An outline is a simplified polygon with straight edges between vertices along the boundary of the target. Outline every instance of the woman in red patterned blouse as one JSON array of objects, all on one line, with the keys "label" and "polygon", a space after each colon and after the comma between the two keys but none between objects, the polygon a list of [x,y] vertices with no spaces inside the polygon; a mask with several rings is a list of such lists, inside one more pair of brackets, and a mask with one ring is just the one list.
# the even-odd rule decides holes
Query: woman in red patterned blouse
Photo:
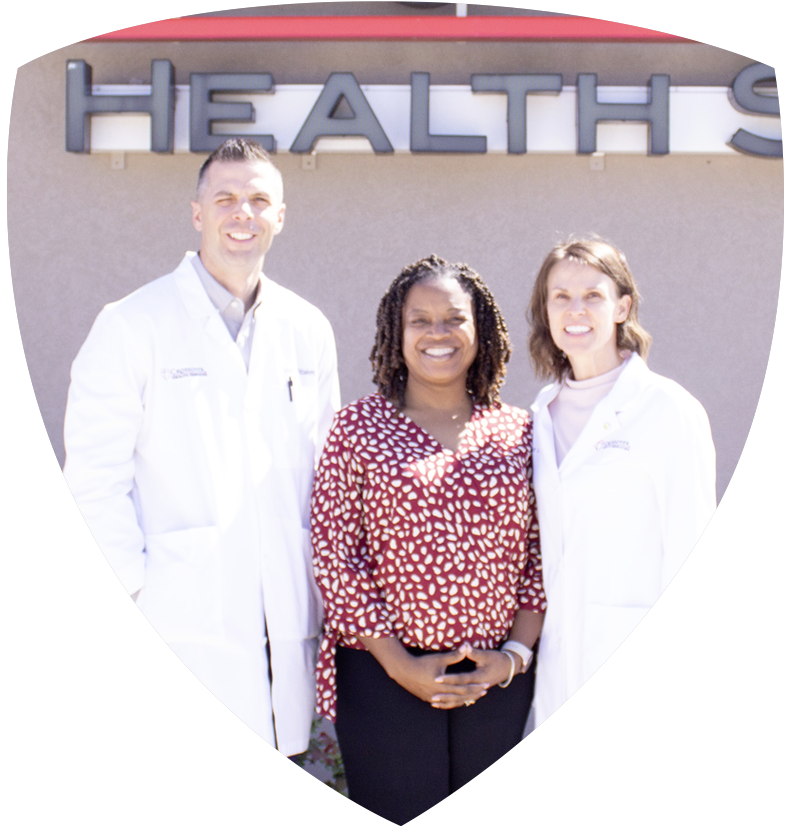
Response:
[{"label": "woman in red patterned blouse", "polygon": [[325,604],[325,632],[317,670],[318,710],[335,721],[351,799],[395,823],[405,824],[477,775],[520,741],[532,698],[534,674],[528,674],[545,607],[531,471],[531,420],[525,411],[499,404],[498,393],[511,350],[502,316],[482,278],[463,264],[451,264],[433,255],[402,270],[380,303],[372,362],[378,391],[340,410],[326,442],[313,491],[312,528],[316,578]]}]

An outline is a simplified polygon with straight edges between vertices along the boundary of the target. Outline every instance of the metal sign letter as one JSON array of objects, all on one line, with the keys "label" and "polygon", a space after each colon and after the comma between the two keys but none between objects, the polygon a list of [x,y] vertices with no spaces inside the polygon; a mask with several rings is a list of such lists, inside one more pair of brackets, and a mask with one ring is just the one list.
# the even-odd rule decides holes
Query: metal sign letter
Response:
[{"label": "metal sign letter", "polygon": [[622,103],[600,103],[597,99],[597,75],[593,73],[578,74],[578,154],[587,154],[596,152],[596,126],[599,121],[628,121],[647,122],[649,126],[649,155],[669,154],[669,99],[670,77],[666,75],[652,75],[650,79],[650,102],[646,104]]},{"label": "metal sign letter", "polygon": [[470,153],[487,153],[487,136],[430,135],[429,130],[429,91],[430,73],[411,73],[411,101],[410,146],[411,152],[447,152]]},{"label": "metal sign letter", "polygon": [[[368,139],[375,153],[393,153],[394,149],[355,78],[352,73],[332,73],[329,77],[310,113],[290,148],[291,153],[310,153],[321,136],[362,136]],[[342,99],[345,99],[353,114],[349,117],[333,115]]]},{"label": "metal sign letter", "polygon": [[[762,95],[754,91],[754,86],[757,82],[775,80],[775,71],[773,67],[757,63],[744,68],[733,81],[729,98],[733,106],[740,111],[757,115],[780,116],[780,107],[777,95]],[[730,141],[729,146],[740,152],[762,157],[779,158],[783,157],[782,141],[764,138],[751,133],[741,128],[735,133]]]},{"label": "metal sign letter", "polygon": [[151,60],[151,95],[92,95],[92,67],[82,60],[68,60],[66,70],[66,151],[84,153],[90,152],[90,114],[95,113],[123,113],[132,112],[149,113],[151,117],[151,151],[172,154],[174,137],[174,106],[175,102],[174,69],[169,60]]},{"label": "metal sign letter", "polygon": [[[268,92],[272,89],[273,80],[271,75],[266,73],[190,73],[190,152],[211,152],[217,149],[230,135],[212,134],[212,123],[217,122],[255,122],[254,110],[251,102],[213,102],[212,95],[216,92]],[[275,141],[272,135],[246,135],[246,138],[257,141],[268,151],[275,151]]]},{"label": "metal sign letter", "polygon": [[527,152],[526,97],[529,93],[558,94],[562,91],[562,74],[522,74],[508,75],[486,74],[473,74],[471,78],[471,87],[474,92],[505,92],[507,96],[508,153],[523,154]]}]

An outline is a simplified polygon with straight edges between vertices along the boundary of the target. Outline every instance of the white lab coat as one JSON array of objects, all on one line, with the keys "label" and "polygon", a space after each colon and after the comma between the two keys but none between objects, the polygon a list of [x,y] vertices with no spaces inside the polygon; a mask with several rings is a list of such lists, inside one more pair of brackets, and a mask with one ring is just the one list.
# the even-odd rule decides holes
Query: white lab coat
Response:
[{"label": "white lab coat", "polygon": [[632,355],[608,395],[598,403],[580,436],[558,467],[549,404],[559,391],[559,383],[543,388],[534,404],[534,477],[541,541],[544,585],[548,602],[538,657],[534,717],[537,726],[575,692],[624,640],[659,597],[690,552],[715,510],[715,454],[707,415],[700,403],[674,381],[651,372],[637,353]]},{"label": "white lab coat", "polygon": [[[313,580],[309,531],[309,503],[315,463],[339,402],[335,346],[330,324],[313,305],[263,277],[249,368],[194,271],[189,251],[176,270],[103,309],[73,364],[65,422],[66,480],[95,538],[129,594],[140,590],[136,603],[155,628],[198,678],[252,729],[288,755],[306,750],[314,707],[314,665],[322,617],[321,600]],[[272,682],[270,686],[265,633],[270,643]]]}]

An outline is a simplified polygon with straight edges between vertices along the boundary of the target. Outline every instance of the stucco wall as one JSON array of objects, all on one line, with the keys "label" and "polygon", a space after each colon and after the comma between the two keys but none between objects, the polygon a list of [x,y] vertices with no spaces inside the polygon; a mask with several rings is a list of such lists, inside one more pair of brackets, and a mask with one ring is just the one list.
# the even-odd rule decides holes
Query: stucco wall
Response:
[{"label": "stucco wall", "polygon": [[[643,294],[642,320],[655,338],[649,366],[679,381],[703,402],[710,415],[719,458],[719,495],[723,492],[739,458],[761,387],[772,335],[780,274],[783,198],[781,161],[740,156],[673,156],[607,155],[605,171],[590,171],[588,158],[571,155],[391,156],[319,154],[316,171],[303,171],[298,156],[280,152],[276,159],[286,182],[287,222],[266,260],[266,272],[322,307],[336,328],[345,402],[371,390],[368,360],[377,300],[403,265],[431,252],[470,263],[490,283],[506,315],[515,349],[503,398],[527,407],[538,389],[526,356],[524,311],[535,271],[550,245],[570,233],[596,231],[625,248]],[[408,83],[410,71],[431,71],[433,83],[468,83],[471,72],[563,72],[565,83],[573,83],[578,72],[598,72],[600,84],[643,84],[655,72],[671,73],[671,83],[726,85],[752,60],[699,44],[648,45],[566,44],[78,44],[45,56],[19,69],[10,130],[9,163],[9,244],[17,310],[31,378],[55,453],[62,462],[61,426],[71,362],[100,307],[174,267],[185,250],[198,246],[188,207],[201,155],[127,154],[124,170],[111,170],[108,155],[68,154],[64,149],[64,80],[66,59],[83,58],[94,67],[94,83],[147,83],[151,58],[169,58],[176,65],[177,83],[187,83],[190,71],[266,71],[280,83],[324,82],[331,71],[354,71],[360,83]]]}]

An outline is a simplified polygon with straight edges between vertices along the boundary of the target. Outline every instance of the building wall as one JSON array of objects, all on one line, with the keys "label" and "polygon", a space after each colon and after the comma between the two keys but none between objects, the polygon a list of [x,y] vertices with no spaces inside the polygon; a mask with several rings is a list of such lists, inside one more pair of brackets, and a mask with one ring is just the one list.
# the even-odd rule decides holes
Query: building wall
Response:
[{"label": "building wall", "polygon": [[[283,151],[275,157],[286,182],[287,224],[266,259],[266,273],[322,307],[336,329],[344,402],[371,390],[369,360],[377,301],[402,266],[432,252],[473,265],[491,285],[505,313],[515,348],[504,393],[505,400],[527,408],[540,386],[527,361],[525,311],[534,274],[549,247],[570,233],[599,232],[625,249],[643,294],[641,320],[654,336],[650,367],[679,381],[702,401],[709,412],[718,454],[720,495],[725,490],[743,447],[762,384],[773,330],[781,264],[783,204],[782,162],[739,155],[607,155],[604,171],[591,171],[588,157],[571,155],[427,155],[319,154],[316,171],[301,170],[300,157]],[[189,202],[202,155],[127,154],[124,170],[112,170],[107,154],[69,154],[64,149],[64,83],[66,59],[83,59],[93,66],[95,83],[148,83],[152,58],[168,58],[175,64],[177,84],[189,83],[189,72],[269,71],[277,83],[319,83],[333,71],[353,71],[360,83],[409,83],[410,71],[431,71],[433,83],[468,83],[472,72],[562,72],[567,85],[581,72],[598,72],[599,84],[644,84],[652,73],[669,73],[672,84],[725,86],[753,60],[701,44],[457,44],[383,43],[80,44],[51,53],[19,68],[9,138],[8,225],[13,282],[20,326],[33,385],[55,453],[63,461],[61,429],[71,362],[100,307],[173,268],[186,250],[198,247],[198,237],[191,224]]]}]

